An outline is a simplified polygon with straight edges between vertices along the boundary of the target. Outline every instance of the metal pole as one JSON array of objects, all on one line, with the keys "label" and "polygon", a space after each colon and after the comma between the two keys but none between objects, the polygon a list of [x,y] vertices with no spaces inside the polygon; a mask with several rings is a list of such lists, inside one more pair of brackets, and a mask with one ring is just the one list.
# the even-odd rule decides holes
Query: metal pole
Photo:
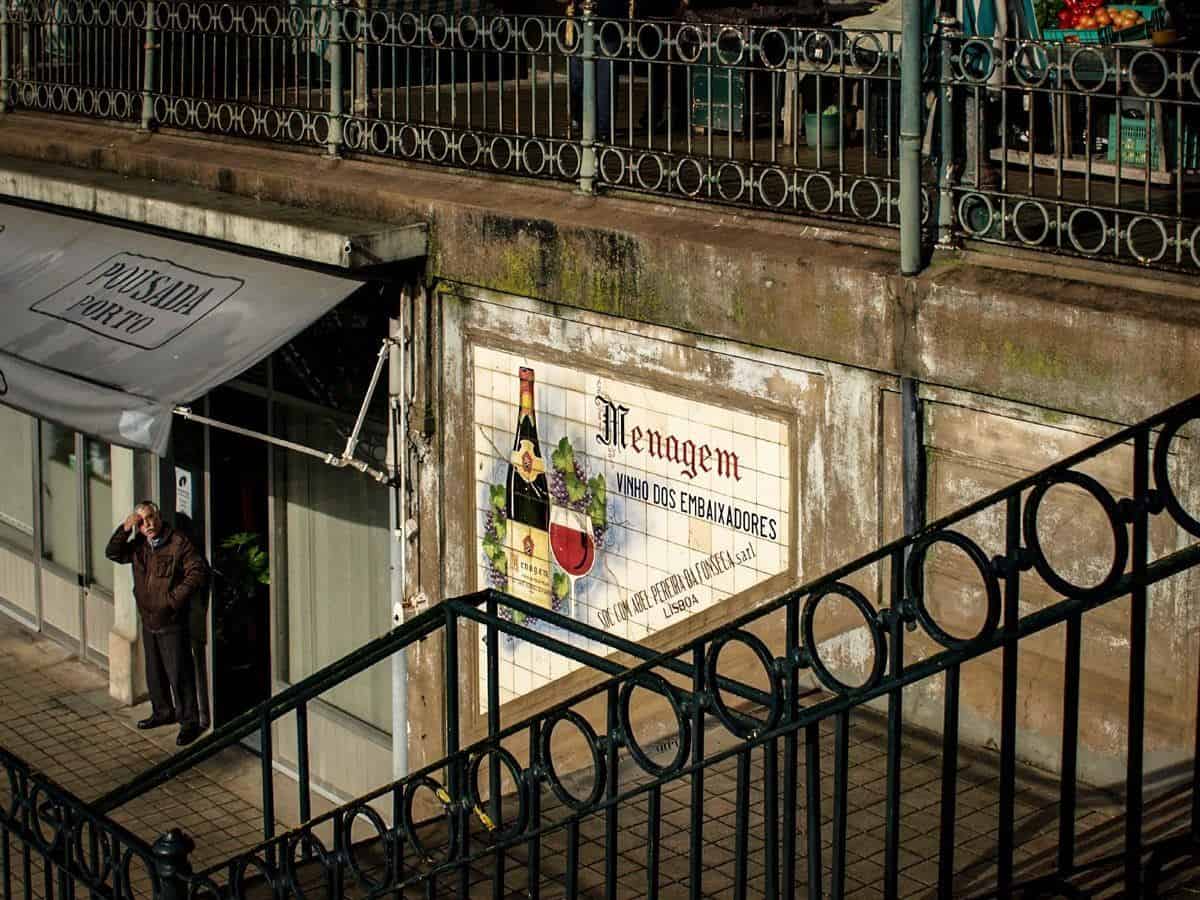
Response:
[{"label": "metal pole", "polygon": [[[404,498],[406,494],[405,448],[407,444],[407,422],[405,396],[405,345],[404,308],[407,304],[407,290],[402,296],[401,319],[392,323],[389,359],[389,395],[392,415],[399,425],[392,429],[393,441],[390,473],[399,486],[389,491],[391,533],[389,546],[390,560],[390,597],[392,604],[394,626],[403,625],[406,582],[406,519]],[[408,739],[407,650],[400,650],[392,655],[392,742],[393,778],[400,779],[408,775]]]},{"label": "metal pole", "polygon": [[155,15],[155,0],[146,0],[146,20],[145,27],[143,92],[140,130],[144,132],[150,131],[153,123],[155,80],[158,48]]},{"label": "metal pole", "polygon": [[941,163],[939,171],[939,184],[938,243],[942,246],[949,246],[953,240],[953,193],[951,180],[954,172],[954,161],[956,125],[951,57],[957,45],[959,24],[952,14],[945,13],[939,19],[939,35],[941,83],[940,88],[941,99],[940,116],[941,142]]},{"label": "metal pole", "polygon": [[583,20],[581,41],[583,94],[581,140],[580,193],[593,194],[597,163],[595,146],[596,134],[596,95],[595,24],[593,18],[596,0],[583,0],[582,5]]},{"label": "metal pole", "polygon": [[330,7],[329,37],[330,41],[330,78],[329,123],[327,146],[327,156],[334,158],[339,157],[343,136],[342,56],[342,10],[343,0],[332,0]]},{"label": "metal pole", "polygon": [[924,526],[924,481],[922,461],[922,422],[917,380],[911,377],[901,377],[902,421],[902,457],[904,528],[906,535],[912,535]]},{"label": "metal pole", "polygon": [[921,269],[921,166],[920,162],[921,130],[921,0],[904,0],[902,10],[900,166],[901,274],[916,275]]}]

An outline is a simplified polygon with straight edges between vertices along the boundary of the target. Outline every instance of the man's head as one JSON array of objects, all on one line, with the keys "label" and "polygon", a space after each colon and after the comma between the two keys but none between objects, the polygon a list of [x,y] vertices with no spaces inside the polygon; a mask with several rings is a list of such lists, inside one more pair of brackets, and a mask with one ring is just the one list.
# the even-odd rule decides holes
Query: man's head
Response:
[{"label": "man's head", "polygon": [[164,528],[159,509],[152,501],[144,500],[136,506],[136,511],[139,517],[138,528],[141,534],[149,540],[155,540]]}]

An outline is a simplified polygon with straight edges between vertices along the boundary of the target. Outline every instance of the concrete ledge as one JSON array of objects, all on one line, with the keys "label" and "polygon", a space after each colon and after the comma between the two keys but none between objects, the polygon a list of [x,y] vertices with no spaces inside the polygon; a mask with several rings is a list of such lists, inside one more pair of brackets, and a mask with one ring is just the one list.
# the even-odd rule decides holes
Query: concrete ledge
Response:
[{"label": "concrete ledge", "polygon": [[[343,216],[402,225],[430,223],[425,277],[666,327],[710,339],[731,341],[882,373],[909,375],[931,384],[1109,421],[1134,422],[1200,390],[1200,370],[1189,363],[1200,350],[1200,283],[1196,279],[1041,254],[944,252],[916,278],[899,275],[895,231],[810,222],[763,212],[617,194],[580,198],[569,186],[372,159],[325,160],[308,149],[164,132],[147,137],[116,125],[41,114],[19,113],[0,116],[0,155],[17,171],[87,184],[125,184],[124,194],[165,196],[185,207],[173,215],[178,228],[196,195],[204,209],[264,199],[298,209],[297,217]],[[151,184],[130,189],[125,178]]]},{"label": "concrete ledge", "polygon": [[186,234],[345,269],[352,269],[422,258],[428,250],[428,225],[414,216],[411,224],[392,224],[225,194],[190,186],[129,179],[110,173],[8,158],[0,169],[0,194],[16,199],[51,205]]}]

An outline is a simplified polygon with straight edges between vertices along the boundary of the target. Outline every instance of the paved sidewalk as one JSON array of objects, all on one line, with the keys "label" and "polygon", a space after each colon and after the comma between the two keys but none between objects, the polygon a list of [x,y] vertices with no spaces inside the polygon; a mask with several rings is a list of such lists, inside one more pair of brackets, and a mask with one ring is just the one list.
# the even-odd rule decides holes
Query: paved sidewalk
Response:
[{"label": "paved sidewalk", "polygon": [[[146,732],[137,730],[135,722],[149,714],[149,703],[124,708],[108,696],[106,675],[95,666],[81,662],[67,649],[0,616],[0,745],[84,800],[90,802],[175,753],[175,726]],[[181,828],[197,842],[191,862],[196,870],[211,865],[255,844],[262,832],[261,767],[259,757],[240,747],[232,747],[185,774],[114,811],[112,818],[149,843],[171,828]],[[297,821],[295,782],[276,772],[275,781],[277,831],[294,826]],[[328,807],[317,796],[313,797],[314,813]]]}]

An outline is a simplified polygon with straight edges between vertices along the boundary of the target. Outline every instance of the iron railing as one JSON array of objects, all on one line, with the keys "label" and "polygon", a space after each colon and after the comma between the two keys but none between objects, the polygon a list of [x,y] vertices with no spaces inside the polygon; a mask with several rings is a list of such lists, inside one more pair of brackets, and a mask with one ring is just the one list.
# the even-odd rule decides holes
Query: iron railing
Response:
[{"label": "iron railing", "polygon": [[[132,896],[131,858],[144,864],[146,892],[222,898],[409,895],[506,895],[515,876],[528,897],[545,891],[655,897],[672,883],[690,894],[746,897],[749,885],[769,897],[844,895],[848,881],[848,820],[863,802],[851,792],[850,731],[871,706],[883,708],[878,890],[886,897],[901,896],[902,834],[909,815],[902,755],[913,734],[904,697],[938,684],[943,697],[932,765],[938,770],[935,830],[938,896],[961,896],[968,886],[955,879],[960,827],[978,810],[959,806],[963,667],[994,651],[1000,658],[995,851],[983,893],[1007,896],[1019,889],[1077,895],[1076,881],[1107,869],[1131,896],[1155,896],[1164,863],[1195,852],[1200,831],[1200,753],[1191,760],[1191,811],[1148,832],[1145,827],[1148,624],[1152,587],[1200,564],[1200,518],[1176,485],[1180,441],[1191,438],[1200,415],[1198,396],[663,654],[491,590],[444,603],[284,692],[93,805],[83,804],[6,754],[0,757],[10,788],[0,811],[4,897],[14,881],[31,897],[29,857],[41,857],[48,878],[73,879],[97,896]],[[319,817],[309,817],[306,705],[322,692],[434,632],[444,637],[446,758]],[[145,846],[110,822],[107,813],[257,729],[263,742],[264,842],[192,875],[184,836],[171,835],[156,864]],[[1126,648],[1123,826],[1112,853],[1083,852],[1077,831],[1085,627],[1099,611],[1111,629],[1118,598],[1127,598],[1126,632],[1114,645]],[[1062,695],[1054,852],[1040,867],[1028,868],[1017,844],[1018,703],[1044,688],[1018,679],[1022,650],[1056,627],[1063,631]],[[589,668],[604,678],[593,687],[519,722],[506,723],[500,700],[500,641],[520,639]],[[295,712],[303,826],[275,836],[271,767],[271,724]],[[469,672],[459,639],[474,625],[486,649],[486,737],[464,747],[459,686]],[[707,861],[720,841],[733,866],[718,887]],[[849,664],[830,651],[845,634],[857,635],[861,657]],[[646,711],[656,705],[666,732],[648,736]],[[719,836],[713,807],[724,802],[734,812]],[[1108,550],[1098,558],[1080,550],[1100,538]],[[675,818],[673,845],[661,834],[668,813]],[[26,862],[22,873],[9,852],[14,838]],[[741,655],[740,677],[730,676],[729,660]]]},{"label": "iron railing", "polygon": [[[582,190],[619,190],[888,227],[900,227],[900,35],[883,31],[596,18],[584,2],[580,17],[430,14],[402,4],[256,0],[229,3],[104,0],[8,0],[0,10],[0,99],[5,107],[88,116],[262,140],[577,184]],[[920,195],[926,240],[983,242],[1195,272],[1200,266],[1200,221],[1194,177],[1200,167],[1200,53],[1130,44],[1075,44],[966,37],[947,16],[923,38],[921,89],[925,94]]]}]

